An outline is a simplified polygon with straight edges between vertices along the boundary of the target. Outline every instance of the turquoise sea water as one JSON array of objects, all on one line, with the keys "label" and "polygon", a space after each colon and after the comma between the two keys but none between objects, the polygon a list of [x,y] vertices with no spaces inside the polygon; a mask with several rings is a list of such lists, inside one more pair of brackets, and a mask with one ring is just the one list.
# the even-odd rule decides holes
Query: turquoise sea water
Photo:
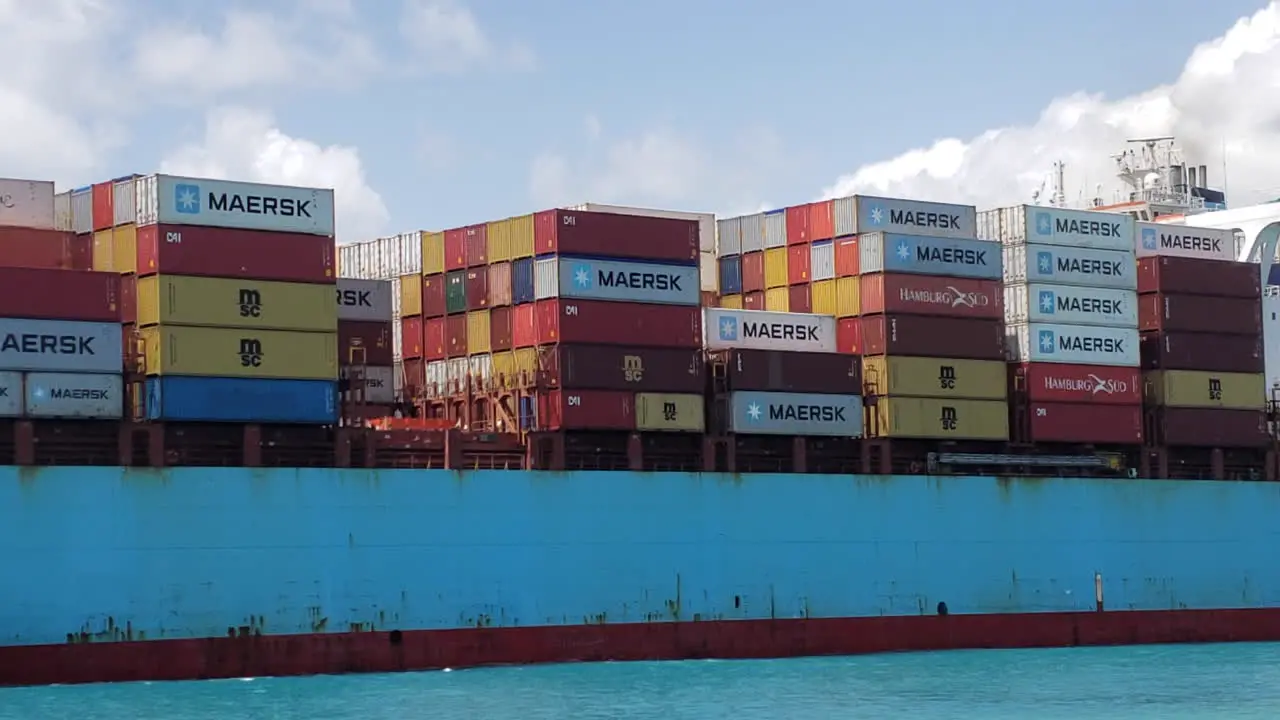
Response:
[{"label": "turquoise sea water", "polygon": [[652,720],[766,720],[911,717],[915,720],[1050,720],[1229,718],[1233,720],[1280,717],[1280,644],[1227,645],[1013,651],[975,651],[774,661],[589,664],[406,674],[0,689],[0,720],[161,720],[249,719],[276,720],[404,720],[408,718],[511,720],[619,719]]}]

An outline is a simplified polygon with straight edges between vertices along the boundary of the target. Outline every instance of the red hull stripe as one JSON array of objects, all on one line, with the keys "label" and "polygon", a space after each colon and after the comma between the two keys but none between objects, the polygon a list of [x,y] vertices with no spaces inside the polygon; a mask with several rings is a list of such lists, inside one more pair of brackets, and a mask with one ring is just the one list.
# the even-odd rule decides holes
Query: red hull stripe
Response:
[{"label": "red hull stripe", "polygon": [[344,633],[0,647],[0,685],[199,679],[381,672],[578,661],[772,658],[974,648],[1025,648],[1199,642],[1280,641],[1280,610],[1264,609],[924,616],[808,620],[737,621],[492,628],[425,631]]}]

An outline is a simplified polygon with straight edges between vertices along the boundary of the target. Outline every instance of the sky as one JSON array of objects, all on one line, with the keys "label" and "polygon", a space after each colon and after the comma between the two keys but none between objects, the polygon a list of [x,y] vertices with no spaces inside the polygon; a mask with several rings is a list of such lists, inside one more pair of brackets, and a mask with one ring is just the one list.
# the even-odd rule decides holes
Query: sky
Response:
[{"label": "sky", "polygon": [[600,202],[733,215],[857,193],[968,203],[984,208],[1029,201],[1059,160],[1065,162],[1068,200],[1116,189],[1110,157],[1135,135],[1174,134],[1194,164],[1203,164],[1234,207],[1280,196],[1280,2],[1095,0],[1023,6],[996,0],[896,2],[673,0],[575,0],[270,0],[181,3],[157,0],[0,0],[0,177],[44,179],[68,188],[131,173],[159,172],[335,188],[339,243],[418,229],[443,229],[569,204]]}]

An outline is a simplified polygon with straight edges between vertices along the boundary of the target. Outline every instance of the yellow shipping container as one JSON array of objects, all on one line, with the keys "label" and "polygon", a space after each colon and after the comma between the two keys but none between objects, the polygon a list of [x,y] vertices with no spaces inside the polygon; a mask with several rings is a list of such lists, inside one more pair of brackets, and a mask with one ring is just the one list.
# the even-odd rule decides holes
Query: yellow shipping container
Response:
[{"label": "yellow shipping container", "polygon": [[704,397],[695,394],[655,393],[637,393],[635,405],[636,429],[640,431],[673,432],[702,432],[705,427]]},{"label": "yellow shipping container", "polygon": [[136,273],[137,263],[137,232],[135,224],[130,223],[113,228],[112,232],[113,248],[113,259],[114,271],[123,274],[131,274]]},{"label": "yellow shipping container", "polygon": [[765,250],[763,264],[766,288],[786,287],[788,283],[788,261],[787,248],[781,247],[779,248],[769,248]]},{"label": "yellow shipping container", "polygon": [[198,327],[171,325],[144,327],[140,332],[145,349],[147,375],[174,375],[337,380],[337,332],[307,332]]},{"label": "yellow shipping container", "polygon": [[422,259],[423,275],[429,275],[443,273],[445,264],[444,233],[440,232],[421,231],[420,235],[422,247],[421,251]]},{"label": "yellow shipping container", "polygon": [[91,264],[92,270],[102,272],[116,272],[114,261],[114,247],[113,230],[109,229],[97,231],[93,235],[91,253]]},{"label": "yellow shipping container", "polygon": [[511,260],[534,256],[534,215],[530,214],[510,219],[511,247],[512,245]]},{"label": "yellow shipping container", "polygon": [[852,277],[844,277],[836,279],[836,310],[834,314],[839,318],[855,317],[860,314],[860,277],[854,276]]},{"label": "yellow shipping container", "polygon": [[515,362],[515,371],[518,377],[522,374],[531,379],[538,366],[538,353],[536,348],[527,347],[525,348],[519,348],[514,350]]},{"label": "yellow shipping container", "polygon": [[789,287],[768,288],[765,293],[765,310],[777,312],[789,312]]},{"label": "yellow shipping container", "polygon": [[422,276],[415,273],[402,276],[400,280],[400,317],[418,316],[422,314],[422,287],[423,281]]},{"label": "yellow shipping container", "polygon": [[492,375],[494,382],[500,384],[500,386],[508,388],[513,387],[513,380],[516,370],[516,360],[515,353],[511,351],[503,351],[492,353]]},{"label": "yellow shipping container", "polygon": [[510,260],[512,249],[511,218],[487,223],[486,239],[487,245],[487,258],[490,263]]},{"label": "yellow shipping container", "polygon": [[1007,402],[997,400],[978,400],[939,398],[882,397],[875,406],[879,427],[867,427],[868,436],[895,438],[989,440],[1008,440],[1009,431]]},{"label": "yellow shipping container", "polygon": [[165,275],[151,275],[137,279],[137,321],[140,326],[161,324],[305,331],[335,332],[337,327],[337,306],[333,299],[333,286],[324,284],[275,282],[206,277]]},{"label": "yellow shipping container", "polygon": [[725,295],[720,297],[718,306],[722,308],[731,309],[743,309],[743,299],[741,295],[735,294],[733,295]]},{"label": "yellow shipping container", "polygon": [[811,311],[816,314],[835,315],[837,307],[836,280],[823,280],[812,283],[811,288]]},{"label": "yellow shipping container", "polygon": [[1226,373],[1182,370],[1171,370],[1144,373],[1144,396],[1149,404],[1189,408],[1262,409],[1266,407],[1266,386],[1264,374],[1242,373]]},{"label": "yellow shipping container", "polygon": [[467,354],[476,355],[490,352],[491,343],[490,336],[490,310],[479,310],[467,313]]},{"label": "yellow shipping container", "polygon": [[1001,361],[984,361],[963,359],[897,356],[891,357],[869,356],[862,359],[864,386],[874,389],[876,395],[945,398],[962,398],[986,400],[1005,400],[1007,396],[1007,364]]}]

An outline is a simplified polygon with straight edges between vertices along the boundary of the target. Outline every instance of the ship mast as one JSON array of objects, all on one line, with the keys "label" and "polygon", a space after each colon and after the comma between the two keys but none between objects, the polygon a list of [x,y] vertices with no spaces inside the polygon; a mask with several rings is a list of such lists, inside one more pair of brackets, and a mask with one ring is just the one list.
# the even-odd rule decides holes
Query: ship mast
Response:
[{"label": "ship mast", "polygon": [[1117,175],[1129,188],[1126,198],[1117,198],[1121,204],[1134,204],[1133,208],[1125,210],[1142,220],[1152,220],[1161,215],[1185,215],[1203,211],[1203,202],[1193,196],[1191,188],[1205,183],[1206,167],[1187,166],[1182,153],[1172,136],[1127,139],[1127,149],[1112,157],[1116,164]]}]

